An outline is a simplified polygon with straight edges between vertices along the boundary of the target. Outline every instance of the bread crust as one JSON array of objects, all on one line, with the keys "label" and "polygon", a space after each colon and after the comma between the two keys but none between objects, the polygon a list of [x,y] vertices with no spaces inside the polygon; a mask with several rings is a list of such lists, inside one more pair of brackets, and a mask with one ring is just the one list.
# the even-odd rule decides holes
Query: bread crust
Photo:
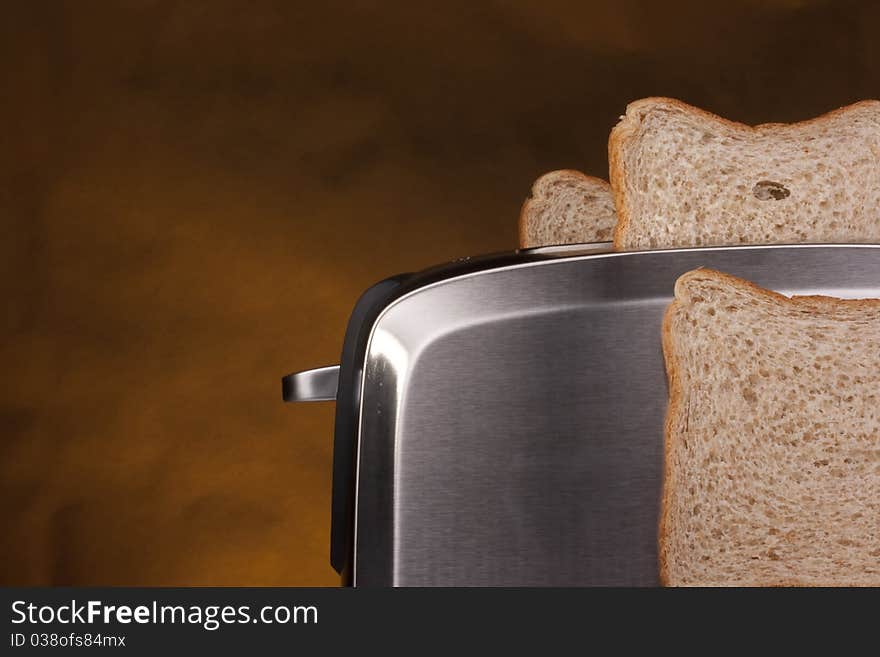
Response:
[{"label": "bread crust", "polygon": [[518,223],[518,234],[519,248],[529,248],[528,237],[528,229],[537,218],[536,214],[532,212],[534,206],[534,202],[546,198],[543,190],[558,180],[567,178],[573,179],[582,184],[591,186],[603,193],[611,193],[611,188],[609,183],[603,179],[585,174],[581,171],[570,169],[561,169],[545,173],[535,180],[531,189],[531,195],[525,199],[521,207]]},{"label": "bread crust", "polygon": [[[660,583],[664,586],[676,585],[670,582],[667,537],[671,493],[675,488],[677,473],[671,468],[673,447],[679,438],[673,431],[682,411],[683,390],[679,373],[680,367],[678,355],[675,350],[671,325],[676,313],[682,304],[682,292],[689,280],[697,277],[710,278],[771,301],[779,305],[826,313],[841,308],[874,308],[880,313],[880,299],[873,298],[861,299],[844,299],[819,295],[787,296],[760,286],[750,281],[729,274],[706,268],[699,268],[680,275],[675,284],[675,298],[665,311],[662,326],[662,349],[666,368],[669,398],[664,426],[664,451],[663,480],[658,529],[658,562]],[[794,581],[760,583],[761,586],[801,586],[805,585]]]},{"label": "bread crust", "polygon": [[631,215],[625,184],[627,176],[624,153],[637,132],[642,115],[658,107],[664,107],[690,115],[740,133],[750,135],[775,131],[810,128],[862,107],[880,107],[880,101],[871,99],[861,101],[832,110],[816,117],[793,123],[766,123],[753,126],[728,119],[673,98],[661,97],[649,97],[628,103],[625,114],[610,133],[608,144],[609,168],[609,179],[617,215],[617,223],[614,231],[613,244],[614,251],[623,251],[630,224]]}]

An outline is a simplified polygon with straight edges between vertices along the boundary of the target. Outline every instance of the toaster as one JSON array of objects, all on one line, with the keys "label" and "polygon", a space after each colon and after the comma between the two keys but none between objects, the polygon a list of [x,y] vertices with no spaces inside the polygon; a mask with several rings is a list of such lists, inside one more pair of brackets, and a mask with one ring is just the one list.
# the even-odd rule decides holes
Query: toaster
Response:
[{"label": "toaster", "polygon": [[794,245],[703,248],[614,253],[606,243],[532,249],[464,259],[415,273],[390,277],[369,288],[356,303],[346,330],[340,364],[293,373],[281,379],[285,401],[335,401],[330,558],[346,586],[650,586],[658,584],[657,528],[662,480],[667,385],[661,346],[661,323],[678,275],[703,266],[733,274],[786,294],[823,294],[847,298],[880,297],[880,245]]}]

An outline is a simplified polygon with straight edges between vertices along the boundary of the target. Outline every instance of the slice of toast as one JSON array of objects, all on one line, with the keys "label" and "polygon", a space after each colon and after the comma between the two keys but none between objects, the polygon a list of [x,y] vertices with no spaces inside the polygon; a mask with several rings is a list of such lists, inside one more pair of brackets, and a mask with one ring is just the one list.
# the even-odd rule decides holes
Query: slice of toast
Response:
[{"label": "slice of toast", "polygon": [[626,114],[610,134],[609,143],[610,180],[619,219],[613,238],[616,251],[685,247],[748,244],[880,242],[880,100],[863,101],[802,123],[749,126],[729,121],[676,100],[665,98],[647,98],[628,104]]},{"label": "slice of toast", "polygon": [[670,401],[666,421],[665,473],[659,539],[661,581],[668,585],[880,585],[880,299],[844,300],[826,297],[785,297],[743,280],[701,268],[679,277],[663,326],[663,348],[669,384]]},{"label": "slice of toast", "polygon": [[532,195],[522,206],[519,221],[519,239],[521,248],[577,243],[610,242],[616,221],[616,215],[610,187],[606,181],[572,170],[557,170],[543,175],[534,182],[532,189]]}]

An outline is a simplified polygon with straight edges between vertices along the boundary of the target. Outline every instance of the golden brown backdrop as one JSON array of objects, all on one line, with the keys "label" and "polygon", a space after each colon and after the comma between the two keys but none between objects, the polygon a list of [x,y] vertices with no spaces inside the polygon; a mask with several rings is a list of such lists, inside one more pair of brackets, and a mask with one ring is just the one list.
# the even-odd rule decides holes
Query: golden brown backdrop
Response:
[{"label": "golden brown backdrop", "polygon": [[131,0],[123,2],[35,2],[6,4],[0,27],[0,78],[2,82],[0,169],[3,397],[0,411],[1,584],[321,585],[338,583],[328,563],[332,404],[284,406],[278,380],[287,371],[337,362],[346,317],[360,291],[381,278],[466,255],[514,248],[518,209],[534,177],[551,168],[570,167],[605,175],[607,133],[629,100],[651,94],[672,95],[746,122],[802,119],[857,99],[880,96],[880,11],[876,3],[739,0],[720,10],[707,2],[445,2],[441,3],[303,2],[198,2]]}]

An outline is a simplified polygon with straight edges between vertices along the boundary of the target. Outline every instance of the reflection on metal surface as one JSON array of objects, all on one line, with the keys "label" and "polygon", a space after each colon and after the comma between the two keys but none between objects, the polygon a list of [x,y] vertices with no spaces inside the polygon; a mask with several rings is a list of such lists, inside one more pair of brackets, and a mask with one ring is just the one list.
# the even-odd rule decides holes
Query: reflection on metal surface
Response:
[{"label": "reflection on metal surface", "polygon": [[612,252],[612,242],[598,242],[596,243],[589,243],[569,244],[545,246],[525,248],[519,250],[520,252],[536,255],[563,256],[567,257],[579,255],[587,255]]},{"label": "reflection on metal surface", "polygon": [[[370,351],[375,358],[385,358],[388,367],[392,368],[396,372],[402,373],[406,371],[409,361],[409,357],[406,349],[395,335],[381,328],[377,328],[373,333],[370,345]],[[399,382],[396,391],[398,399],[402,397],[403,393],[403,389]],[[381,387],[384,383],[380,380],[377,384]]]},{"label": "reflection on metal surface", "polygon": [[337,395],[340,365],[334,365],[298,372],[285,376],[282,380],[282,394],[284,401],[292,402],[315,401],[335,401]]},{"label": "reflection on metal surface", "polygon": [[365,364],[358,453],[355,585],[648,585],[657,584],[656,531],[662,472],[663,427],[667,392],[660,340],[661,320],[679,274],[698,267],[713,267],[787,293],[831,293],[857,297],[880,296],[880,248],[867,245],[700,249],[553,258],[455,277],[418,289],[393,302],[377,319]]}]

